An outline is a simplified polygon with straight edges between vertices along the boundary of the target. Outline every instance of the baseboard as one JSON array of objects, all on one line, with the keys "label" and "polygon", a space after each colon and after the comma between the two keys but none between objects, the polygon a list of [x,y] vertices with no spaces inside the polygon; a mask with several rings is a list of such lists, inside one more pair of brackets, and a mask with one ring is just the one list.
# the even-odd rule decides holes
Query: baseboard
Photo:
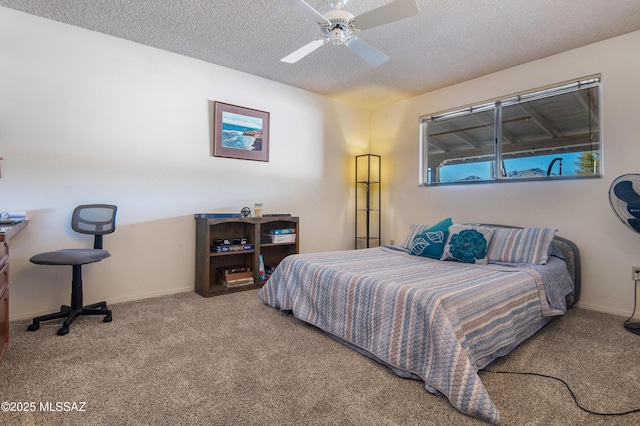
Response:
[{"label": "baseboard", "polygon": [[[175,294],[185,293],[194,291],[194,286],[149,293],[142,295],[132,296],[112,299],[108,300],[108,304],[114,304],[159,297],[167,296]],[[575,307],[614,315],[627,318],[629,317],[630,313],[613,309],[604,308],[599,306],[578,302]],[[53,312],[50,310],[48,311],[28,313],[16,316],[10,316],[10,321],[17,321],[27,319],[31,319],[38,316],[47,314]]]},{"label": "baseboard", "polygon": [[622,317],[628,318],[632,313],[613,309],[605,308],[598,306],[593,305],[585,304],[579,301],[575,306],[579,308],[610,314]]},{"label": "baseboard", "polygon": [[[194,286],[190,286],[188,287],[178,288],[169,290],[149,293],[142,295],[131,296],[118,298],[108,299],[107,301],[108,305],[153,298],[166,296],[196,291]],[[32,318],[52,313],[56,308],[52,308],[51,310],[28,313],[12,316],[10,315],[9,322],[18,321]]]},{"label": "baseboard", "polygon": [[157,292],[149,293],[142,295],[128,297],[116,298],[112,299],[107,302],[110,304],[115,304],[127,302],[147,299],[166,296],[183,293],[191,292],[195,291],[195,286],[189,286],[191,287],[186,287]]}]

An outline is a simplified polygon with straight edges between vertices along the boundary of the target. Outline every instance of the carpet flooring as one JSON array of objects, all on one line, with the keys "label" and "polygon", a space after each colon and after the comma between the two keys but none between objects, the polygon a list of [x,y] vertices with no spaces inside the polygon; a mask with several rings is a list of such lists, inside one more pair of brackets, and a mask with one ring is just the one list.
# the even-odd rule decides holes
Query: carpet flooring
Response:
[{"label": "carpet flooring", "polygon": [[[12,408],[23,411],[0,411],[0,425],[408,425],[481,425],[486,423],[456,411],[445,398],[428,394],[419,381],[398,378],[385,368],[334,341],[319,330],[263,304],[255,290],[206,299],[192,292],[112,305],[113,323],[103,323],[100,317],[85,317],[72,324],[69,335],[57,336],[58,322],[43,323],[37,332],[26,332],[28,320],[10,323],[10,345],[0,369],[0,402],[13,402]],[[566,379],[581,404],[592,411],[619,412],[640,407],[640,337],[623,330],[621,317],[576,308],[554,321],[507,356],[486,367],[491,370],[541,373]],[[640,425],[640,413],[618,416],[597,416],[580,410],[562,383],[544,377],[480,372],[482,380],[500,412],[502,425]]]}]

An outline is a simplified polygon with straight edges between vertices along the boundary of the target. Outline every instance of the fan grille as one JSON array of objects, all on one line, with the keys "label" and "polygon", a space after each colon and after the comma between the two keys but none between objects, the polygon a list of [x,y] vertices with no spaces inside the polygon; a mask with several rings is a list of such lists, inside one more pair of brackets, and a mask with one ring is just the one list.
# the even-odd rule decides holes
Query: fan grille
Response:
[{"label": "fan grille", "polygon": [[640,233],[640,174],[626,174],[620,176],[613,181],[609,190],[609,198],[610,204],[614,212],[621,222],[634,231]]}]

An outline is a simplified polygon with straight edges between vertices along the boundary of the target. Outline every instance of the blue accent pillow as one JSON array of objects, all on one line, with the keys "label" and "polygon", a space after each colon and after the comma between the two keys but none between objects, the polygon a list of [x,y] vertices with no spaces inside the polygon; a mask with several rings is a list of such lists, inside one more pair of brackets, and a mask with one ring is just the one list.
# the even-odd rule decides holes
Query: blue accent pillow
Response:
[{"label": "blue accent pillow", "polygon": [[447,241],[449,227],[453,224],[451,218],[448,218],[431,226],[414,236],[410,250],[411,255],[430,257],[438,259],[442,257],[446,241]]},{"label": "blue accent pillow", "polygon": [[456,260],[467,263],[478,264],[488,264],[487,253],[490,242],[494,234],[494,230],[489,228],[483,228],[457,224],[451,226],[449,230],[449,236],[441,260]]}]

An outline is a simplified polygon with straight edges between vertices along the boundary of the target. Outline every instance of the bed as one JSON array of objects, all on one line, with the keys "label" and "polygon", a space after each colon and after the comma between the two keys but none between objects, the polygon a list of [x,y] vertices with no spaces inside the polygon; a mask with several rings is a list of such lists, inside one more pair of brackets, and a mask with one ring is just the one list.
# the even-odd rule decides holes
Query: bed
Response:
[{"label": "bed", "polygon": [[[282,261],[258,294],[264,303],[321,329],[342,343],[388,367],[397,375],[421,380],[428,392],[445,396],[459,411],[495,424],[499,422],[499,414],[477,372],[498,357],[505,355],[580,299],[580,260],[578,248],[571,241],[555,235],[555,230],[550,230],[542,237],[533,238],[529,228],[482,224],[464,224],[443,236],[427,225],[413,225],[404,245],[335,252],[292,255]],[[462,228],[486,231],[484,262],[464,262],[414,254],[421,236],[435,237],[442,244],[445,258],[450,244]],[[526,253],[543,253],[543,259],[535,258],[535,263],[527,263]]]}]

